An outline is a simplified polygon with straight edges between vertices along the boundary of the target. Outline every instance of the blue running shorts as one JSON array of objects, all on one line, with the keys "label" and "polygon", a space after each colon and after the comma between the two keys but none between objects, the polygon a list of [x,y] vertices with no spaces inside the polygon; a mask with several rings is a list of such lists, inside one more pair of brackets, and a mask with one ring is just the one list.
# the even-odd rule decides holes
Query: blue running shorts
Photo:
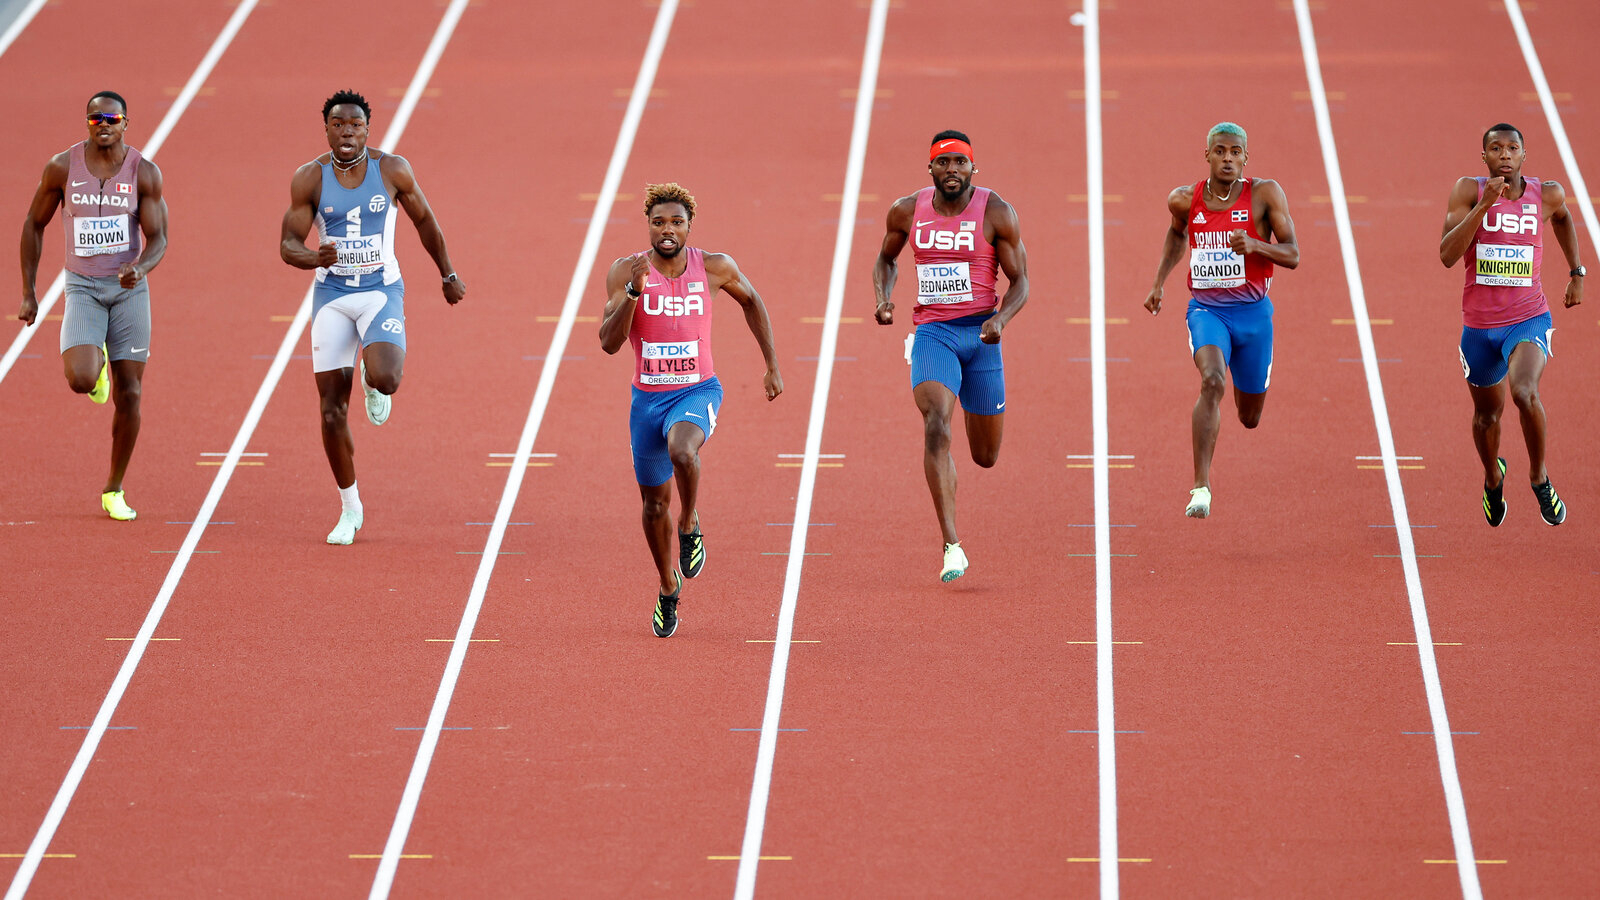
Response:
[{"label": "blue running shorts", "polygon": [[699,426],[708,441],[715,429],[724,392],[719,380],[714,376],[705,382],[669,391],[646,391],[633,386],[629,420],[632,455],[637,482],[643,486],[658,486],[673,478],[673,468],[668,449],[667,434],[677,422],[689,422]]},{"label": "blue running shorts", "polygon": [[1517,345],[1523,342],[1530,342],[1538,346],[1548,358],[1552,356],[1551,343],[1553,324],[1551,314],[1547,311],[1520,323],[1489,329],[1463,328],[1460,344],[1460,358],[1465,378],[1473,387],[1488,387],[1499,383],[1507,375],[1510,358]]},{"label": "blue running shorts", "polygon": [[959,397],[962,408],[968,413],[980,415],[1003,414],[1006,400],[1001,344],[984,344],[980,339],[981,325],[990,315],[984,314],[945,321],[924,323],[916,326],[910,357],[911,383],[913,388],[924,382],[934,381],[944,385]]},{"label": "blue running shorts", "polygon": [[1257,394],[1266,392],[1270,383],[1273,347],[1272,306],[1270,299],[1265,297],[1258,301],[1239,305],[1207,306],[1194,299],[1190,300],[1186,316],[1191,355],[1202,346],[1216,346],[1221,350],[1226,364],[1232,375],[1234,387],[1242,393]]}]

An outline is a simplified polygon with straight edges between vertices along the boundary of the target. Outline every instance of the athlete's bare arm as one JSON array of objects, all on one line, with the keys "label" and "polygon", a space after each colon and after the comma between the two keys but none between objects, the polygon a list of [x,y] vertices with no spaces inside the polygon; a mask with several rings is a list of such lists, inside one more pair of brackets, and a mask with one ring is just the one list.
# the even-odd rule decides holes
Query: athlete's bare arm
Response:
[{"label": "athlete's bare arm", "polygon": [[37,315],[36,281],[38,265],[42,250],[44,232],[64,198],[64,189],[68,178],[70,150],[54,156],[46,165],[21,232],[20,256],[23,285],[23,298],[17,318],[31,326]]},{"label": "athlete's bare arm", "polygon": [[994,314],[984,321],[980,331],[980,340],[991,344],[1000,342],[1002,330],[1027,302],[1029,289],[1025,247],[1020,236],[1020,226],[1014,208],[991,191],[985,213],[985,227],[995,249],[997,263],[1008,279],[1008,287]]},{"label": "athlete's bare arm", "polygon": [[280,257],[291,266],[302,269],[311,269],[330,266],[337,262],[336,244],[330,240],[322,242],[314,251],[304,244],[314,222],[315,208],[320,199],[321,166],[314,160],[304,165],[297,170],[291,181],[291,202],[281,225]]},{"label": "athlete's bare arm", "polygon": [[1164,237],[1162,253],[1153,287],[1147,296],[1144,306],[1153,315],[1159,314],[1164,291],[1164,282],[1172,270],[1180,261],[1187,246],[1188,211],[1192,202],[1193,186],[1185,185],[1174,189],[1169,195],[1168,204],[1170,219],[1169,228]]},{"label": "athlete's bare arm", "polygon": [[1440,260],[1446,268],[1452,267],[1465,253],[1492,205],[1502,197],[1509,195],[1510,187],[1506,178],[1497,176],[1488,180],[1480,198],[1475,177],[1460,177],[1450,194],[1440,247]]},{"label": "athlete's bare arm", "polygon": [[743,308],[745,319],[761,350],[767,367],[763,382],[766,396],[770,402],[783,392],[783,382],[779,370],[769,315],[759,294],[731,256],[721,253],[707,253],[704,258],[707,274],[712,283],[708,287],[713,294],[719,289],[735,299]]},{"label": "athlete's bare arm", "polygon": [[1234,229],[1230,234],[1230,248],[1240,255],[1255,254],[1266,258],[1275,265],[1288,269],[1297,268],[1300,256],[1292,219],[1288,211],[1286,196],[1280,185],[1269,179],[1257,179],[1252,186],[1254,192],[1258,192],[1263,202],[1262,226],[1260,230],[1266,240],[1251,238],[1244,229]]},{"label": "athlete's bare arm", "polygon": [[881,325],[892,325],[894,305],[890,298],[898,276],[897,257],[908,241],[916,204],[915,194],[898,199],[891,207],[887,216],[885,237],[873,269],[873,280],[876,299],[875,320]]},{"label": "athlete's bare arm", "polygon": [[163,195],[164,184],[160,170],[152,161],[141,159],[137,176],[140,197],[139,218],[144,244],[139,257],[134,262],[122,264],[119,268],[119,282],[123,288],[132,288],[160,263],[167,247],[168,208]]},{"label": "athlete's bare arm", "polygon": [[380,160],[380,168],[386,182],[393,187],[395,200],[407,213],[417,230],[423,246],[435,263],[442,279],[442,291],[447,303],[454,305],[464,298],[465,286],[459,277],[449,278],[456,273],[448,255],[442,230],[417,182],[409,162],[402,157],[386,153]]},{"label": "athlete's bare arm", "polygon": [[612,263],[607,278],[607,301],[599,331],[602,348],[608,355],[615,354],[627,340],[639,297],[628,295],[627,286],[631,283],[637,286],[645,283],[649,267],[647,251],[632,255],[619,258]]},{"label": "athlete's bare arm", "polygon": [[[1544,181],[1541,186],[1543,208],[1549,219],[1551,228],[1567,260],[1569,269],[1577,269],[1581,264],[1575,221],[1567,206],[1564,189],[1558,182]],[[1564,294],[1564,306],[1570,308],[1582,302],[1583,276],[1570,276]]]}]

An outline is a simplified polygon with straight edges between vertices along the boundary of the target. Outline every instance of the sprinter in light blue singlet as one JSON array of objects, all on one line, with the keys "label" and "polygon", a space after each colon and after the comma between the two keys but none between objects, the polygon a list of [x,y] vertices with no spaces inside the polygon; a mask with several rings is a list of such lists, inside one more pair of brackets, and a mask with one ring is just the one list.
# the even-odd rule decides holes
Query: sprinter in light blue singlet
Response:
[{"label": "sprinter in light blue singlet", "polygon": [[[365,519],[357,488],[347,410],[358,359],[368,418],[375,426],[385,423],[391,411],[391,395],[399,388],[405,357],[404,285],[394,250],[396,209],[403,206],[439,271],[445,300],[453,306],[466,291],[450,262],[441,231],[406,159],[366,148],[371,107],[360,94],[341,90],[324,103],[323,116],[330,152],[299,168],[291,182],[291,203],[283,222],[280,256],[293,267],[315,270],[311,332],[313,367],[321,401],[322,439],[341,497],[341,516],[326,542],[349,545]],[[315,250],[305,245],[314,224],[319,242]]]}]

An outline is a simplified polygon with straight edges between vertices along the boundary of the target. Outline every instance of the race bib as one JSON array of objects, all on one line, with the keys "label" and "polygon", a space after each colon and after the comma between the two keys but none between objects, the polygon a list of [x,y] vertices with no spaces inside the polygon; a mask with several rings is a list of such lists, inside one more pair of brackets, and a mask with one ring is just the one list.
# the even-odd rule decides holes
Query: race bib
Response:
[{"label": "race bib", "polygon": [[660,342],[641,341],[639,379],[641,384],[662,385],[679,385],[697,383],[702,379],[702,373],[698,370],[699,340]]},{"label": "race bib", "polygon": [[943,305],[969,302],[973,300],[969,263],[964,262],[917,264],[918,284],[918,305]]},{"label": "race bib", "polygon": [[683,385],[696,383],[700,381],[702,376],[698,373],[684,374],[653,374],[641,373],[639,379],[641,384],[654,385]]},{"label": "race bib", "polygon": [[1530,245],[1498,245],[1478,243],[1476,251],[1476,283],[1480,285],[1529,287],[1533,284],[1533,265],[1534,247]]},{"label": "race bib", "polygon": [[1190,274],[1191,288],[1196,290],[1236,288],[1244,286],[1246,282],[1244,258],[1229,247],[1191,248]]},{"label": "race bib", "polygon": [[78,258],[127,252],[131,247],[130,215],[125,214],[111,216],[91,217],[75,217],[73,227],[73,252]]},{"label": "race bib", "polygon": [[336,236],[329,237],[336,245],[338,255],[335,264],[328,268],[329,273],[338,276],[362,276],[376,273],[383,268],[383,234],[340,237]]}]

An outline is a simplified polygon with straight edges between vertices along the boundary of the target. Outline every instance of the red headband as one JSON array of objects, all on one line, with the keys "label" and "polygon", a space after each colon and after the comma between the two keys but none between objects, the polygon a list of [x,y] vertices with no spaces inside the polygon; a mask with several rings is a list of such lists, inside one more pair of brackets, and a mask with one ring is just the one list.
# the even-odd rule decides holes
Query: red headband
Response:
[{"label": "red headband", "polygon": [[940,155],[948,153],[959,153],[964,155],[975,164],[975,158],[971,147],[967,142],[957,139],[946,139],[933,144],[930,150],[930,163]]}]

